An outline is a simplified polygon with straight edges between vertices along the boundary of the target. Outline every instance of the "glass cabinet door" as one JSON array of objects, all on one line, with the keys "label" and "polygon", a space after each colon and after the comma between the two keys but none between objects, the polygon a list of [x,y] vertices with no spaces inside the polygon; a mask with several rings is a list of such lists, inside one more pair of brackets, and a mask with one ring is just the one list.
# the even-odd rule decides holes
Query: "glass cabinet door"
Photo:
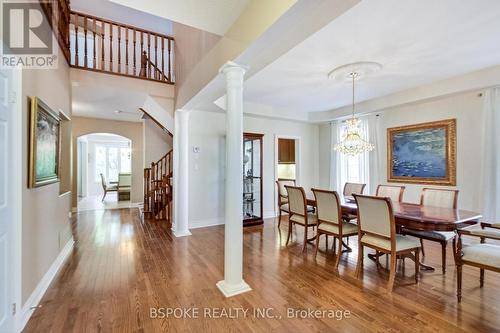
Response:
[{"label": "glass cabinet door", "polygon": [[245,133],[243,143],[243,219],[244,225],[253,225],[263,223],[262,208],[262,134]]}]

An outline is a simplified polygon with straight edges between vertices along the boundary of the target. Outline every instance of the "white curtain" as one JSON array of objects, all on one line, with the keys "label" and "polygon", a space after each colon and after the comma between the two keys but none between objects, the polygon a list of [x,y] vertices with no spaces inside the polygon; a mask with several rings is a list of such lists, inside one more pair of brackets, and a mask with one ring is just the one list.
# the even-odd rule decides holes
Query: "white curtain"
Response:
[{"label": "white curtain", "polygon": [[341,193],[342,189],[341,178],[340,156],[338,152],[332,149],[340,140],[340,122],[337,120],[331,123],[330,161],[330,185],[329,183],[330,190],[335,190]]},{"label": "white curtain", "polygon": [[377,186],[381,183],[380,173],[381,151],[380,143],[383,141],[379,140],[380,130],[380,115],[369,115],[367,119],[368,134],[369,142],[373,144],[376,147],[369,154],[369,173],[368,177],[370,185],[370,194],[375,194]]},{"label": "white curtain", "polygon": [[481,187],[481,192],[483,196],[481,201],[482,205],[483,220],[491,222],[499,222],[500,218],[500,126],[500,88],[493,88],[487,90],[484,95],[483,110],[483,140],[482,144],[483,150],[483,165]]}]

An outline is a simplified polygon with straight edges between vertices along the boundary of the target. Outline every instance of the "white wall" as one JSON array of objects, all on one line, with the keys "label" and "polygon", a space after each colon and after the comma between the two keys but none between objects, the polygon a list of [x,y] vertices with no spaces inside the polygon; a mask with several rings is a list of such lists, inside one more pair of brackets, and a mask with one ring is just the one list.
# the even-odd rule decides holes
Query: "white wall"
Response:
[{"label": "white wall", "polygon": [[330,181],[330,155],[333,147],[331,147],[331,127],[329,123],[325,123],[320,125],[319,126],[319,175],[319,182],[318,187],[325,189],[329,189]]},{"label": "white wall", "polygon": [[[457,118],[457,187],[443,187],[460,189],[459,200],[459,208],[480,211],[479,199],[480,190],[479,186],[481,167],[482,103],[482,98],[478,96],[481,91],[473,91],[454,95],[433,100],[396,107],[380,111],[380,131],[378,140],[379,144],[375,148],[379,155],[380,164],[379,177],[381,183],[387,183],[387,128],[440,120]],[[420,199],[420,192],[423,187],[434,187],[429,185],[403,184],[407,187],[404,196],[404,201],[418,203]],[[320,132],[320,147],[328,146],[330,138],[327,134],[327,124],[322,124]],[[320,168],[320,180],[326,179],[326,169]],[[326,149],[320,148],[322,156]]]},{"label": "white wall", "polygon": [[[189,188],[190,192],[189,207],[189,228],[224,223],[224,178],[225,156],[225,114],[200,111],[191,111],[189,118]],[[275,188],[275,135],[300,137],[300,185],[308,189],[318,185],[319,125],[313,124],[244,116],[244,131],[264,134],[263,141],[263,205],[264,217],[274,216]],[[201,147],[199,153],[193,153],[193,146]]]}]

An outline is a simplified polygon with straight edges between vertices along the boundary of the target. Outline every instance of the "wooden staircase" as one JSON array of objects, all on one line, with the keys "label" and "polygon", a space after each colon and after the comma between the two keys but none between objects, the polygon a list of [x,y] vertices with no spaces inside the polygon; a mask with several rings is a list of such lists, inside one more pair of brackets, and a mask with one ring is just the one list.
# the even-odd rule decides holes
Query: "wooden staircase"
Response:
[{"label": "wooden staircase", "polygon": [[173,151],[171,150],[156,162],[152,162],[151,167],[144,169],[144,195],[143,216],[144,220],[164,220],[171,226],[172,202],[172,182],[173,166],[172,161]]}]

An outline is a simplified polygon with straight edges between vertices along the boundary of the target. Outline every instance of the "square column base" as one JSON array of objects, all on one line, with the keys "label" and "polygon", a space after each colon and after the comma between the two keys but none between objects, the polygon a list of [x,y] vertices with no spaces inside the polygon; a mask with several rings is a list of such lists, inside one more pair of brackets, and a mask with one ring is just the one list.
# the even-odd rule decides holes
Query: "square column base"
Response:
[{"label": "square column base", "polygon": [[240,284],[235,285],[231,285],[227,284],[225,280],[220,280],[216,285],[220,291],[224,294],[225,297],[230,297],[243,293],[247,292],[252,290],[252,289],[246,282],[242,280]]},{"label": "square column base", "polygon": [[188,230],[180,231],[172,230],[173,235],[176,237],[181,237],[188,236],[192,235],[190,231]]}]

